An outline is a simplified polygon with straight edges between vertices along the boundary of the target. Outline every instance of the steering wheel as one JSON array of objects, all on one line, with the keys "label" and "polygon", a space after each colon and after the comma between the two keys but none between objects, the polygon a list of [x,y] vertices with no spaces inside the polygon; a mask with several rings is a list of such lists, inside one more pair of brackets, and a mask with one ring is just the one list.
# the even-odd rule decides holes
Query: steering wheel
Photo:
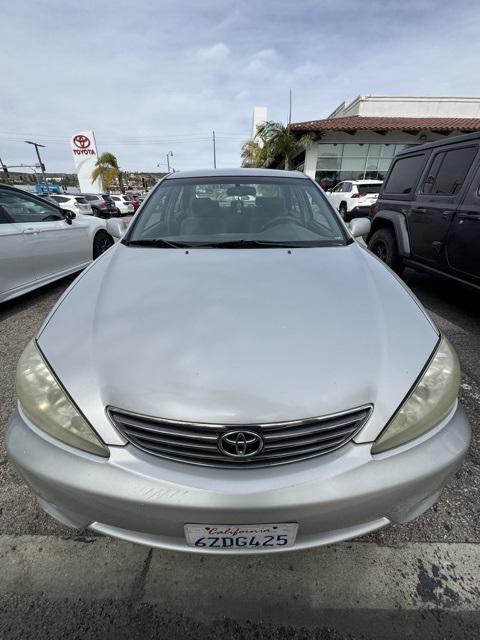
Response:
[{"label": "steering wheel", "polygon": [[278,216],[272,219],[267,223],[266,223],[262,229],[262,231],[266,230],[273,226],[275,226],[284,222],[292,223],[296,224],[292,217],[287,215],[281,215],[283,216]]}]

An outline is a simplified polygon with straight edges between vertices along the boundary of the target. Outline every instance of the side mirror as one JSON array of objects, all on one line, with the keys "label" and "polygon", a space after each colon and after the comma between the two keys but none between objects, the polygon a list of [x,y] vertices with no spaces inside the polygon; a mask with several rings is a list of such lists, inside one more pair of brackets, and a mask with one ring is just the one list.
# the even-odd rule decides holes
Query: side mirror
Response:
[{"label": "side mirror", "polygon": [[109,234],[113,237],[118,239],[123,236],[127,228],[125,222],[121,219],[115,218],[111,218],[106,221],[106,228]]},{"label": "side mirror", "polygon": [[351,233],[355,237],[361,237],[365,236],[369,234],[371,229],[371,221],[367,218],[355,218],[347,225]]},{"label": "side mirror", "polygon": [[67,224],[72,224],[72,220],[76,218],[76,214],[75,213],[68,210],[62,210],[62,214]]}]

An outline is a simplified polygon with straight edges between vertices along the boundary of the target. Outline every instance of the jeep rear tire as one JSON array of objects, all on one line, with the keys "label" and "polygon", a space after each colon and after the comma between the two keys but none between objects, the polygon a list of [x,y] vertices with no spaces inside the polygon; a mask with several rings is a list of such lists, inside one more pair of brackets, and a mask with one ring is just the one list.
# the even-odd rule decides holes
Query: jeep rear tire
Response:
[{"label": "jeep rear tire", "polygon": [[400,275],[404,268],[402,260],[399,254],[395,235],[393,231],[388,228],[384,227],[374,232],[368,243],[368,249],[384,262],[394,271]]}]

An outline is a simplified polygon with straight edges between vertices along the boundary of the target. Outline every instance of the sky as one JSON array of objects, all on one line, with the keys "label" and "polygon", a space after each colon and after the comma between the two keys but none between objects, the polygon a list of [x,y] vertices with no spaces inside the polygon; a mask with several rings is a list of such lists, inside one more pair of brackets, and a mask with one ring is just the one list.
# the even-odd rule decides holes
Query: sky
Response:
[{"label": "sky", "polygon": [[359,95],[480,96],[480,6],[476,0],[439,1],[427,0],[315,0],[129,0],[41,0],[0,0],[0,50],[3,56],[0,84],[0,156],[7,165],[35,162],[34,149],[23,141],[29,139],[45,144],[42,155],[48,171],[74,172],[68,137],[79,131],[94,130],[99,150],[115,153],[123,170],[166,171],[166,153],[173,152],[172,166],[178,170],[212,167],[212,130],[217,136],[217,166],[239,167],[241,143],[251,135],[253,106],[267,106],[269,120],[287,120],[289,88],[293,95],[292,121],[326,118],[343,100],[350,101]]}]

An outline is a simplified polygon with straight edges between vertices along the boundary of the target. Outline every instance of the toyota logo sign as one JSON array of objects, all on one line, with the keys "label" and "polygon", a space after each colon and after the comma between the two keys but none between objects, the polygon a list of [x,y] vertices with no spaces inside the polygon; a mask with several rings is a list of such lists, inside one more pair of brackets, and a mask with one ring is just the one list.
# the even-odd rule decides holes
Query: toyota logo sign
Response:
[{"label": "toyota logo sign", "polygon": [[243,430],[231,430],[221,435],[218,442],[218,447],[221,453],[227,456],[239,459],[249,458],[259,454],[263,450],[264,442],[262,436],[256,432]]},{"label": "toyota logo sign", "polygon": [[91,138],[83,133],[80,133],[72,137],[72,148],[74,156],[95,156],[96,152]]},{"label": "toyota logo sign", "polygon": [[86,136],[82,134],[77,134],[79,135],[74,136],[73,141],[76,147],[80,149],[87,149],[89,148],[91,143],[90,139]]}]

